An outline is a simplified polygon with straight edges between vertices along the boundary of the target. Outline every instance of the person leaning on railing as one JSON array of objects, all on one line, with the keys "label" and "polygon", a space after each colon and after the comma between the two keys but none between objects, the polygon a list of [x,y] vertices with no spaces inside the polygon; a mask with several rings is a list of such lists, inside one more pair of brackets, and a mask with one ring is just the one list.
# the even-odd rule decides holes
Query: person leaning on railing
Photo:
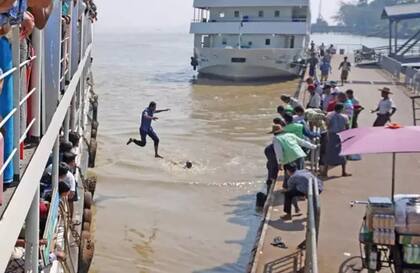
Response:
[{"label": "person leaning on railing", "polygon": [[285,215],[280,218],[285,221],[292,220],[292,213],[291,215],[292,207],[292,202],[294,198],[299,197],[307,197],[308,193],[309,186],[311,181],[316,181],[318,184],[318,189],[320,194],[323,190],[323,181],[318,178],[312,173],[305,169],[299,171],[297,167],[294,163],[288,164],[284,166],[285,171],[288,173],[289,179],[287,187],[287,191],[285,191],[285,195],[284,208]]}]

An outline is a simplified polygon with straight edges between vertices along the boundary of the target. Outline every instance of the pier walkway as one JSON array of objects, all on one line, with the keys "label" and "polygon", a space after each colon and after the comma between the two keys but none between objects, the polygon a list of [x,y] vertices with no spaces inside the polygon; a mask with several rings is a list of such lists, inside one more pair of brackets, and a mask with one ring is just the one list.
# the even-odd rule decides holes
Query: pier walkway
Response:
[{"label": "pier walkway", "polygon": [[[371,196],[391,196],[391,155],[364,155],[362,160],[348,163],[348,170],[352,173],[351,177],[340,177],[341,167],[329,171],[330,178],[324,182],[324,191],[321,195],[321,219],[318,251],[319,273],[352,272],[360,272],[351,270],[350,267],[360,268],[360,254],[358,236],[365,210],[365,206],[351,208],[349,204],[352,200],[366,200]],[[301,255],[297,250],[297,245],[305,239],[306,221],[306,202],[299,202],[304,216],[294,218],[293,222],[283,222],[279,217],[283,214],[282,210],[283,198],[280,191],[282,182],[278,182],[275,189],[257,252],[252,273],[289,273],[296,272],[294,262],[300,267]],[[393,116],[393,121],[405,125],[412,125],[412,108],[410,94],[405,88],[398,83],[393,81],[391,76],[377,67],[354,67],[349,78],[350,83],[345,84],[340,90],[353,89],[361,104],[365,109],[359,117],[359,127],[372,126],[376,116],[370,113],[370,109],[375,109],[380,98],[379,88],[386,86],[390,87],[393,92],[392,98],[398,109],[397,113]],[[398,154],[396,169],[396,193],[418,193],[420,189],[420,154]],[[330,79],[339,80],[338,64],[342,61],[342,56],[334,56],[333,61],[333,73]],[[281,249],[270,244],[277,235],[281,237],[289,248]],[[302,91],[301,100],[308,95],[304,96]]]}]

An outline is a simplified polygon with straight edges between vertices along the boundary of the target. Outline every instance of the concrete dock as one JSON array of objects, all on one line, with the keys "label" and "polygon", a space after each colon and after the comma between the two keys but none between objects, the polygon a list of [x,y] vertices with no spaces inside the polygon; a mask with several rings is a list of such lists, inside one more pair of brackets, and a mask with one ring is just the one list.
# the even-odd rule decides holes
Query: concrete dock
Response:
[{"label": "concrete dock", "polygon": [[[350,207],[349,203],[354,200],[365,200],[372,196],[391,196],[391,155],[364,155],[361,161],[348,162],[348,170],[352,173],[351,177],[340,177],[341,167],[329,171],[330,178],[324,182],[324,191],[321,195],[321,219],[318,250],[319,272],[324,273],[347,272],[359,272],[361,264],[358,236],[365,211],[365,206]],[[305,239],[306,223],[306,202],[299,202],[304,216],[294,217],[293,222],[283,222],[280,218],[283,213],[283,197],[280,191],[282,182],[278,182],[273,193],[262,233],[251,272],[256,273],[268,272],[273,273],[298,272],[304,264],[303,253],[298,251],[297,246]],[[393,92],[392,98],[398,109],[392,120],[403,125],[412,125],[412,103],[410,97],[411,93],[399,83],[394,81],[391,76],[379,68],[372,66],[353,67],[349,80],[340,90],[345,92],[348,88],[354,90],[355,95],[365,109],[359,116],[359,127],[371,127],[377,115],[370,114],[370,110],[376,108],[381,95],[378,89],[387,85]],[[396,193],[420,193],[420,154],[398,154],[397,158],[396,173]],[[344,56],[334,56],[333,61],[333,72],[331,76],[331,80],[339,80],[338,66]],[[286,243],[287,249],[278,248],[271,245],[274,238],[279,236]],[[302,93],[301,98],[309,98]]]}]

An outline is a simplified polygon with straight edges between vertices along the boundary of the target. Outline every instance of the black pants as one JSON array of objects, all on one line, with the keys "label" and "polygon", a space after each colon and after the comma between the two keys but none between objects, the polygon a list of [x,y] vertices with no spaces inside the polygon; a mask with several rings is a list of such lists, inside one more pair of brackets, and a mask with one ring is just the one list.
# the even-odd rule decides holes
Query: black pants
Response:
[{"label": "black pants", "polygon": [[150,128],[149,131],[146,131],[140,130],[140,134],[141,140],[133,140],[134,143],[139,146],[143,147],[145,146],[147,142],[146,139],[148,135],[154,142],[155,146],[159,144],[159,138],[152,128]]},{"label": "black pants", "polygon": [[388,114],[377,114],[377,118],[374,123],[373,126],[376,127],[381,127],[385,126],[387,122],[391,121],[390,119],[390,115]]},{"label": "black pants", "polygon": [[287,214],[291,214],[292,208],[292,203],[294,198],[296,197],[300,197],[305,196],[305,194],[295,189],[288,191],[285,192],[284,208],[284,212]]}]

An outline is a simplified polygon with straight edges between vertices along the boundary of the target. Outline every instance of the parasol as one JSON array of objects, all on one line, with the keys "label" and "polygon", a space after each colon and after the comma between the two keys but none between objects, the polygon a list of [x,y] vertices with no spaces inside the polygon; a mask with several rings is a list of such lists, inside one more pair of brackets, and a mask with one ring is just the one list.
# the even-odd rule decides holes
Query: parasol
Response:
[{"label": "parasol", "polygon": [[391,124],[386,127],[373,127],[352,129],[344,131],[338,134],[341,140],[341,155],[366,154],[375,154],[392,153],[392,200],[394,200],[395,186],[395,169],[396,153],[413,153],[420,152],[420,126],[411,126],[403,127],[396,124]]}]

